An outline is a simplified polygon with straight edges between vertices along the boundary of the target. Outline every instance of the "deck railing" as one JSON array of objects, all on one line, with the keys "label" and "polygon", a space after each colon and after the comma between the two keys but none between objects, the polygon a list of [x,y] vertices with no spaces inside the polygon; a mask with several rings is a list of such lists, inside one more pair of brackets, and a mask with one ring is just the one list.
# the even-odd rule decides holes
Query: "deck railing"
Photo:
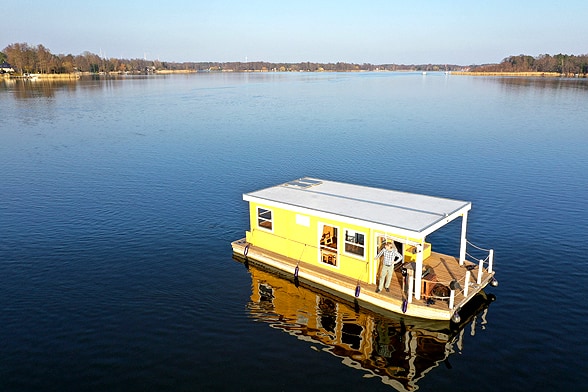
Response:
[{"label": "deck railing", "polygon": [[[423,278],[421,283],[424,285],[431,285],[440,284],[449,288],[449,292],[448,295],[435,295],[432,291],[428,294],[423,292],[423,296],[426,301],[430,300],[437,301],[435,300],[447,301],[449,309],[453,309],[456,295],[461,294],[465,297],[467,297],[469,293],[469,289],[472,283],[472,271],[476,268],[467,268],[464,278],[457,281],[446,282],[437,280],[430,280]],[[475,279],[475,284],[481,284],[484,271],[485,269],[489,273],[493,273],[494,253],[493,249],[485,249],[477,246],[468,241],[466,243],[479,252],[486,252],[485,258],[476,258],[466,251],[466,255],[477,262],[471,261],[474,265],[477,264],[477,273]]]},{"label": "deck railing", "polygon": [[482,252],[487,252],[487,255],[483,258],[476,258],[466,251],[466,255],[473,259],[478,261],[479,265],[479,276],[483,269],[484,265],[487,265],[487,269],[488,273],[492,273],[493,269],[494,249],[485,249],[475,245],[469,241],[466,243],[476,250]]}]

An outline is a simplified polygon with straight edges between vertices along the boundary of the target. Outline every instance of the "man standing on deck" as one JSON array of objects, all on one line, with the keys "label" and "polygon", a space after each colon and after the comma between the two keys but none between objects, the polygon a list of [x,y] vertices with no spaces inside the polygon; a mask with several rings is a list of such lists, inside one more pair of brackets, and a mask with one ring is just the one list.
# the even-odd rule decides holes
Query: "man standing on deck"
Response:
[{"label": "man standing on deck", "polygon": [[394,272],[394,266],[397,262],[401,262],[403,258],[401,254],[397,251],[396,247],[392,244],[389,240],[382,249],[374,259],[375,260],[384,254],[383,264],[378,287],[375,293],[379,293],[382,289],[384,285],[384,279],[385,281],[385,288],[388,293],[389,291],[390,283],[392,279]]}]

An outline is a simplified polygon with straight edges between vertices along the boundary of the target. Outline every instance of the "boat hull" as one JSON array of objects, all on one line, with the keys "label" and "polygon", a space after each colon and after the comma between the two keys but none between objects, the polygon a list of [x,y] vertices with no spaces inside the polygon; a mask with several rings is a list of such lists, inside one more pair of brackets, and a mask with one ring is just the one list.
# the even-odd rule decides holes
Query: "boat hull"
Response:
[{"label": "boat hull", "polygon": [[493,274],[486,274],[484,281],[470,288],[467,295],[457,295],[453,308],[449,308],[447,302],[443,301],[430,302],[425,299],[418,300],[414,299],[410,300],[406,297],[405,290],[402,283],[404,279],[400,273],[396,273],[396,281],[391,288],[390,292],[383,291],[378,293],[375,285],[355,281],[339,274],[300,262],[295,260],[260,248],[247,243],[245,238],[232,242],[232,248],[235,255],[247,260],[252,260],[280,271],[294,278],[351,300],[357,305],[368,308],[373,307],[382,310],[422,319],[449,321],[463,306],[489,283]]}]

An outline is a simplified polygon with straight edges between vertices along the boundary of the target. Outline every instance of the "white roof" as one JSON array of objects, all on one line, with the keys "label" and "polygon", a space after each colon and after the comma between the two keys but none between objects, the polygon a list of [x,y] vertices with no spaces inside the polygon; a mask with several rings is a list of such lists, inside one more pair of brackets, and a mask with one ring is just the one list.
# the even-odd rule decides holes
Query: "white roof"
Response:
[{"label": "white roof", "polygon": [[470,202],[383,189],[324,180],[306,177],[279,185],[245,194],[242,199],[267,205],[294,210],[299,212],[363,225],[397,232],[422,238],[470,210],[472,206]]}]

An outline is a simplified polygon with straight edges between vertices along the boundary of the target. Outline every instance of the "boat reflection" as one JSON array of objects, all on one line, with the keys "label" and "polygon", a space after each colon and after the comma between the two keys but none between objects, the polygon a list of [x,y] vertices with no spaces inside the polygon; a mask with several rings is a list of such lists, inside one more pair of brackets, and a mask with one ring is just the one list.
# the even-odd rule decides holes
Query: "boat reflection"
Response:
[{"label": "boat reflection", "polygon": [[485,327],[488,305],[494,298],[482,292],[475,301],[470,301],[472,309],[464,309],[463,321],[458,325],[447,322],[422,320],[403,317],[394,313],[384,314],[367,309],[359,308],[351,302],[293,280],[265,267],[250,263],[246,260],[244,264],[249,270],[252,280],[252,293],[248,308],[253,318],[295,336],[299,339],[320,344],[320,349],[340,358],[345,365],[365,372],[364,377],[379,377],[381,381],[400,391],[414,391],[418,389],[417,383],[432,369],[441,365],[450,367],[448,356],[462,350],[465,330],[472,335]]}]

